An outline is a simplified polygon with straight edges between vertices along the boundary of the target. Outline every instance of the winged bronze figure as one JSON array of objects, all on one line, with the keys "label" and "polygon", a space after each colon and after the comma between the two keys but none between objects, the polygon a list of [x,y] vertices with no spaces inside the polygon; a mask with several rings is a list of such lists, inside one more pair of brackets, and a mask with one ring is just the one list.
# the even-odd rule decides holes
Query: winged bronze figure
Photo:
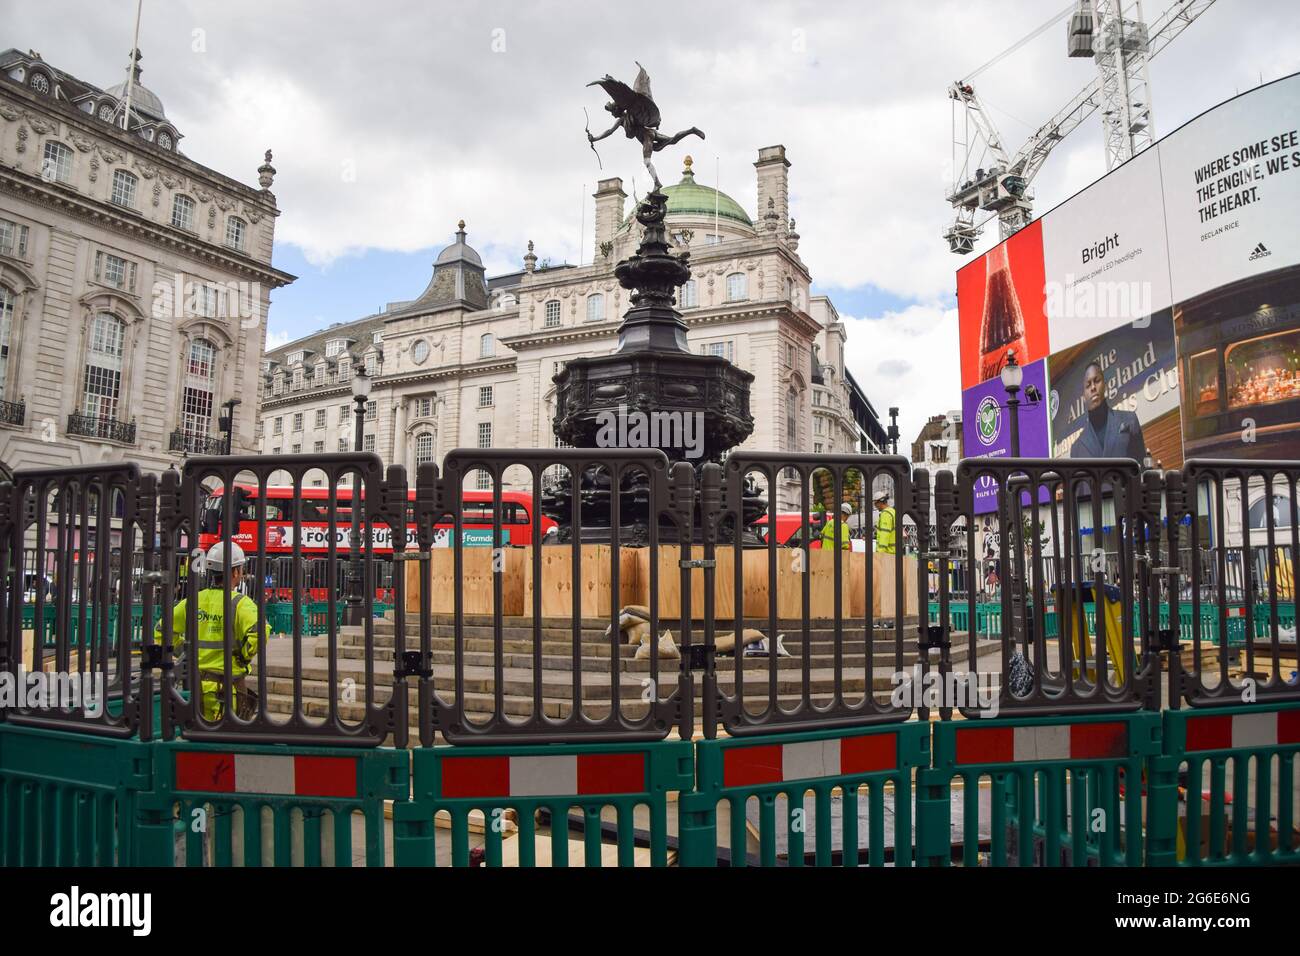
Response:
[{"label": "winged bronze figure", "polygon": [[661,114],[651,95],[650,80],[645,68],[638,63],[639,72],[632,88],[609,75],[586,85],[602,87],[612,100],[604,108],[615,117],[616,121],[608,130],[598,135],[586,134],[592,145],[622,128],[628,138],[640,140],[643,150],[643,160],[657,191],[662,185],[651,160],[652,154],[674,144],[687,136],[696,135],[704,140],[705,134],[695,126],[670,136],[659,133]]}]

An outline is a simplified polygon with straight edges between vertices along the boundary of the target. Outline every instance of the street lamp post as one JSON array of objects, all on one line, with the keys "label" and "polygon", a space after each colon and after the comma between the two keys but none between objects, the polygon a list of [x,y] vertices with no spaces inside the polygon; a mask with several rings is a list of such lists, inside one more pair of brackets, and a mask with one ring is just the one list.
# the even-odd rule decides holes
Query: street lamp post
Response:
[{"label": "street lamp post", "polygon": [[898,440],[900,433],[897,423],[897,419],[899,412],[899,407],[891,407],[888,411],[891,421],[887,429],[886,436],[891,446],[890,451],[891,454],[897,455],[898,451]]},{"label": "street lamp post", "polygon": [[1008,397],[1006,405],[1009,413],[1010,443],[1011,457],[1020,458],[1019,408],[1020,402],[1018,397],[1023,380],[1023,368],[1017,363],[1014,351],[1008,351],[1006,361],[1000,373],[1001,380]]},{"label": "street lamp post", "polygon": [[[355,472],[352,479],[352,492],[350,512],[351,522],[350,532],[349,561],[350,567],[347,624],[358,627],[364,623],[362,600],[362,572],[360,560],[360,543],[361,489]],[[353,395],[355,405],[354,450],[359,453],[363,450],[364,424],[366,407],[371,388],[371,379],[362,366],[355,373]]]},{"label": "street lamp post", "polygon": [[242,401],[236,398],[231,398],[221,404],[224,412],[218,419],[219,428],[224,432],[225,438],[224,452],[228,457],[232,452],[232,447],[234,412],[235,407]]}]

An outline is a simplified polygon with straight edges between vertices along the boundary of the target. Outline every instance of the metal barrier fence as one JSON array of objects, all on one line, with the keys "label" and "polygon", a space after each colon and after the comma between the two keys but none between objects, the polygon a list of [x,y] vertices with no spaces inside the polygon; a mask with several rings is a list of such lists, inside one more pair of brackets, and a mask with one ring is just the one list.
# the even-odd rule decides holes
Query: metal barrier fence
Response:
[{"label": "metal barrier fence", "polygon": [[[1160,753],[1160,715],[1138,713],[950,722],[933,725],[933,766],[917,774],[926,838],[918,852],[932,865],[950,865],[954,847],[960,847],[962,865],[1137,866],[1143,862],[1144,809],[1141,795],[1148,759]],[[961,782],[960,820],[951,821],[958,804],[951,796],[954,779]],[[950,837],[952,829],[961,834],[958,842]]]},{"label": "metal barrier fence", "polygon": [[[929,765],[930,728],[926,722],[855,730],[828,730],[726,740],[699,741],[696,745],[696,786],[681,799],[682,864],[713,867],[722,859],[730,866],[747,866],[749,835],[757,832],[759,866],[805,866],[811,841],[814,865],[910,866],[913,860],[913,773]],[[728,817],[726,846],[719,845],[719,808]]]},{"label": "metal barrier fence", "polygon": [[[412,799],[394,807],[394,842],[397,865],[432,866],[441,857],[455,867],[474,863],[470,845],[471,828],[482,834],[482,862],[488,866],[565,867],[579,863],[587,867],[648,865],[662,867],[669,863],[668,793],[689,791],[694,782],[694,754],[690,741],[660,741],[643,743],[563,745],[551,744],[539,747],[442,747],[412,752]],[[580,848],[570,847],[573,832],[580,834]]]}]

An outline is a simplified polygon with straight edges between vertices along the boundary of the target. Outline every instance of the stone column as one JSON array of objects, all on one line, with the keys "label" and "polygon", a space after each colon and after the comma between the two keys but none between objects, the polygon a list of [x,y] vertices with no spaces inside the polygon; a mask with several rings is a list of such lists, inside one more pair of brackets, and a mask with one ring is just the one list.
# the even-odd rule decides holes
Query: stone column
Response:
[{"label": "stone column", "polygon": [[595,221],[593,255],[593,261],[600,261],[602,243],[612,242],[623,219],[626,194],[623,189],[621,178],[616,177],[599,181],[594,195],[595,203]]},{"label": "stone column", "polygon": [[757,178],[757,211],[760,231],[763,224],[763,218],[769,209],[769,199],[773,200],[771,208],[777,218],[777,234],[784,236],[787,230],[786,225],[789,220],[788,175],[789,162],[786,158],[783,144],[760,148],[758,161],[754,162]]}]

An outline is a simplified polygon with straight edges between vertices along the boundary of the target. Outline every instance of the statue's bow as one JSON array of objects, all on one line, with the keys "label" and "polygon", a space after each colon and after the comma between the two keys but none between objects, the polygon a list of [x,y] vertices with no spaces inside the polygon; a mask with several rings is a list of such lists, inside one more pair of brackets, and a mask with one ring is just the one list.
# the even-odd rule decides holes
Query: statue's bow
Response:
[{"label": "statue's bow", "polygon": [[598,162],[598,168],[603,169],[603,164],[600,157],[590,133],[589,116],[585,107],[584,108],[584,116],[586,124],[586,131],[588,138],[590,147],[597,158]]}]

